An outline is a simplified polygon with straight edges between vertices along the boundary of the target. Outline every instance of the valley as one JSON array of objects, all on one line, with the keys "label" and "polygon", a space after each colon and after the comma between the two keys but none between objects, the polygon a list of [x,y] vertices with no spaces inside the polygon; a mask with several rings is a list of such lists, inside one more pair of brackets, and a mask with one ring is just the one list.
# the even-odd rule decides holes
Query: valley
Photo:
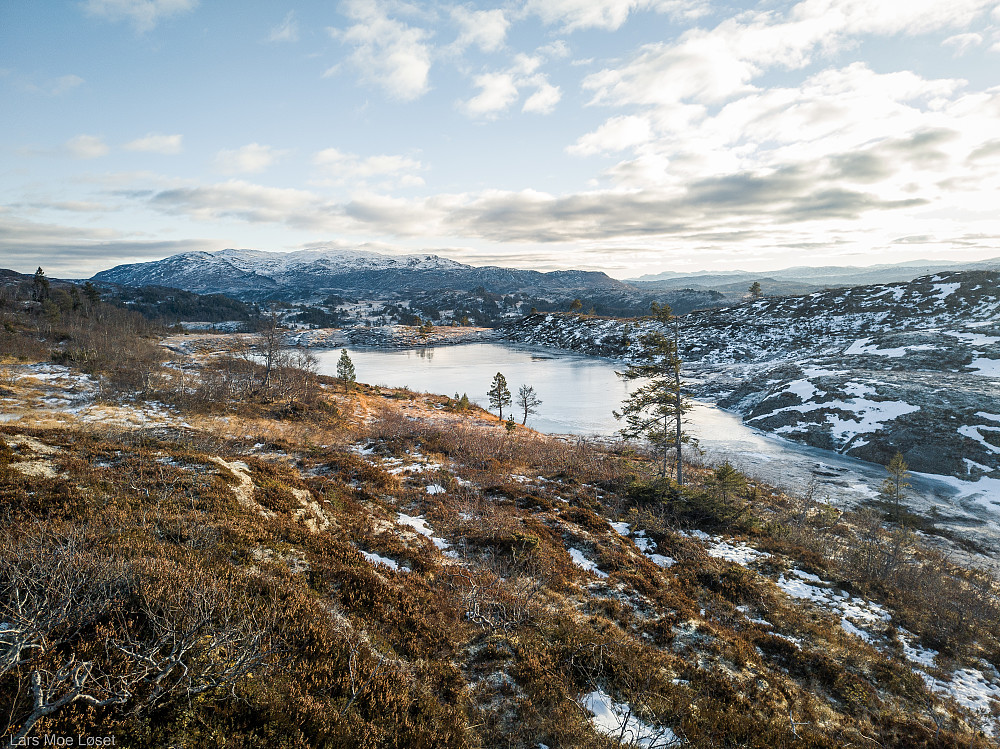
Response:
[{"label": "valley", "polygon": [[[992,746],[1000,732],[1000,646],[996,633],[998,585],[990,566],[996,535],[991,493],[997,307],[996,275],[955,273],[895,284],[751,301],[683,316],[685,375],[702,401],[687,426],[704,441],[705,455],[688,448],[683,487],[663,478],[643,447],[608,438],[625,385],[615,376],[650,323],[574,312],[526,314],[498,327],[363,324],[330,328],[292,322],[295,306],[248,307],[249,320],[204,320],[219,333],[166,328],[149,305],[142,313],[58,283],[38,299],[29,276],[0,293],[0,495],[9,519],[0,540],[0,590],[24,591],[0,601],[0,645],[20,659],[17,668],[0,670],[0,693],[11,706],[5,735],[101,729],[144,745],[409,746],[716,746],[720,735],[747,747],[829,747],[874,740],[884,746]],[[934,428],[936,477],[912,474],[905,515],[879,499],[880,450],[900,449],[922,471],[920,448]],[[496,369],[508,372],[510,385],[534,384],[542,403],[524,427],[475,404]],[[358,382],[340,376],[340,349],[348,349]],[[177,303],[159,290],[143,304]],[[188,309],[211,309],[207,302],[184,298]]]}]

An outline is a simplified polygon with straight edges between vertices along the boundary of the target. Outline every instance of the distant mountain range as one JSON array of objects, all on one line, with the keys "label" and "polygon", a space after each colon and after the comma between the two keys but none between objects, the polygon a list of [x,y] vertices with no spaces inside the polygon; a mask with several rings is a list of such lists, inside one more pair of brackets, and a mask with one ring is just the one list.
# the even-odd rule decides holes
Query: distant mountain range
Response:
[{"label": "distant mountain range", "polygon": [[907,282],[922,276],[954,270],[1000,270],[1000,257],[976,262],[919,260],[895,264],[883,264],[864,267],[842,267],[834,266],[814,267],[802,266],[766,272],[753,272],[740,270],[728,271],[665,272],[645,275],[625,282],[644,291],[688,289],[718,291],[730,299],[742,297],[753,282],[760,282],[764,295],[773,296],[803,294],[828,288],[837,288],[862,285]]},{"label": "distant mountain range", "polygon": [[808,293],[822,289],[879,283],[906,282],[923,275],[954,270],[1000,270],[1000,258],[975,262],[921,261],[863,267],[797,267],[768,272],[732,271],[665,272],[622,281],[596,271],[569,270],[545,272],[489,266],[472,266],[431,254],[395,256],[360,250],[307,250],[283,253],[244,249],[229,249],[216,252],[188,252],[152,262],[120,265],[95,275],[92,280],[131,286],[167,286],[203,294],[220,293],[246,301],[315,299],[331,294],[365,297],[398,298],[439,291],[471,292],[478,289],[501,295],[515,294],[557,302],[578,297],[607,309],[643,311],[651,299],[665,300],[681,313],[700,307],[714,307],[743,298],[754,281],[760,282],[765,296],[779,296]]},{"label": "distant mountain range", "polygon": [[446,289],[469,291],[481,287],[493,294],[521,293],[536,296],[568,296],[581,293],[633,295],[634,288],[601,272],[570,270],[544,273],[491,266],[475,267],[432,255],[391,256],[367,251],[308,250],[286,253],[229,249],[218,252],[190,252],[147,263],[121,265],[94,275],[93,280],[135,286],[154,285],[169,286],[199,293],[223,293],[237,298],[258,300],[267,298],[336,293],[394,295]]}]

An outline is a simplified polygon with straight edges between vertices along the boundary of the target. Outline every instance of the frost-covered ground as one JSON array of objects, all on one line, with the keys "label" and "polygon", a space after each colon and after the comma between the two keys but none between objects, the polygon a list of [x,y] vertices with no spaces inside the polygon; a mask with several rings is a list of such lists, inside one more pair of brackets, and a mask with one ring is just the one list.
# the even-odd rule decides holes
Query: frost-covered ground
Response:
[{"label": "frost-covered ground", "polygon": [[[695,312],[681,318],[680,347],[693,394],[740,413],[748,424],[781,437],[884,465],[899,449],[913,470],[958,478],[959,494],[990,504],[1000,501],[1000,322],[1000,272],[954,272],[917,279],[911,282],[830,290],[799,297],[767,298],[733,307]],[[629,360],[651,323],[564,315],[536,315],[506,329],[505,335],[515,340]]]},{"label": "frost-covered ground", "polygon": [[[703,545],[707,554],[754,570],[769,577],[788,596],[803,602],[828,616],[838,619],[844,632],[884,652],[900,649],[914,671],[932,691],[950,697],[976,717],[985,733],[993,737],[1000,737],[1000,715],[995,711],[1000,705],[1000,672],[989,663],[981,660],[978,667],[953,668],[938,660],[938,653],[913,642],[913,635],[894,623],[892,614],[882,606],[838,588],[836,584],[811,573],[794,567],[775,576],[767,573],[755,562],[768,559],[770,555],[754,548],[747,543],[695,531],[686,535]],[[750,612],[749,606],[740,607],[749,622],[774,629],[774,633],[801,647],[803,641],[777,631],[771,622]]]}]

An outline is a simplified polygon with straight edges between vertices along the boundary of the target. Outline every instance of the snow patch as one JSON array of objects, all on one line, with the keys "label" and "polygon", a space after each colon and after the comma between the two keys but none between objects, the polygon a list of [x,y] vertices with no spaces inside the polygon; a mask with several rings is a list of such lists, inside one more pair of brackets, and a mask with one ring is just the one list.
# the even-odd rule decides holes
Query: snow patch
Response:
[{"label": "snow patch", "polygon": [[395,571],[411,572],[410,568],[401,565],[393,559],[382,556],[376,553],[364,551],[359,551],[367,560],[373,564],[381,564]]},{"label": "snow patch", "polygon": [[595,563],[587,558],[581,550],[570,546],[567,550],[573,562],[579,567],[585,570],[593,573],[602,578],[607,578],[608,574],[600,570]]},{"label": "snow patch", "polygon": [[648,749],[656,749],[679,746],[682,741],[668,728],[659,728],[645,723],[634,716],[632,709],[628,704],[616,702],[600,688],[582,697],[581,703],[584,708],[593,714],[592,721],[596,730],[619,741],[623,745]]},{"label": "snow patch", "polygon": [[431,528],[427,524],[426,520],[418,516],[412,516],[402,513],[398,513],[398,522],[403,525],[409,526],[418,533],[430,539],[435,546],[447,556],[454,557],[455,553],[449,551],[451,544],[442,538],[434,536]]}]

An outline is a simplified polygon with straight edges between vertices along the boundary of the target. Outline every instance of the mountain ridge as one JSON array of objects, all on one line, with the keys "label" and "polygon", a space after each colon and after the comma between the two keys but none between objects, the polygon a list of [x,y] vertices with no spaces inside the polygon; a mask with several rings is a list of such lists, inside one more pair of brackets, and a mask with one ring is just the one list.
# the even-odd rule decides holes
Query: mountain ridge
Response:
[{"label": "mountain ridge", "polygon": [[481,286],[493,293],[511,293],[518,292],[565,295],[575,292],[598,291],[602,293],[629,294],[636,293],[632,287],[599,271],[560,270],[547,273],[490,266],[472,266],[431,254],[392,256],[361,250],[306,250],[287,253],[229,249],[216,252],[189,252],[146,263],[123,264],[95,274],[93,280],[135,286],[157,284],[202,293],[224,293],[243,299],[264,298],[296,290],[309,293],[352,292],[400,293],[405,291],[446,289],[471,290]]}]

